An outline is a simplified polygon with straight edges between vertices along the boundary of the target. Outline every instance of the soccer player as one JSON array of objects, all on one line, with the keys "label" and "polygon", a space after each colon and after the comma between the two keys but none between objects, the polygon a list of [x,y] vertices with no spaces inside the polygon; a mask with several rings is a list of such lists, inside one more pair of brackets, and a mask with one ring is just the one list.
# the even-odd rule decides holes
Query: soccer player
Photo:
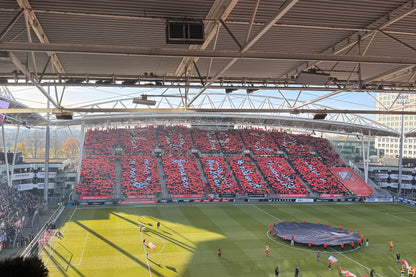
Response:
[{"label": "soccer player", "polygon": [[267,244],[265,250],[266,248],[266,256],[269,256],[269,252],[270,248]]},{"label": "soccer player", "polygon": [[332,263],[332,262],[330,259],[328,262],[328,269],[331,270],[333,269],[331,269]]},{"label": "soccer player", "polygon": [[293,235],[291,238],[291,246],[294,246],[295,239]]},{"label": "soccer player", "polygon": [[295,271],[295,277],[298,277],[299,275],[299,271],[300,271],[298,266],[296,266]]},{"label": "soccer player", "polygon": [[389,244],[389,251],[392,251],[393,245],[393,241],[390,241]]},{"label": "soccer player", "polygon": [[157,228],[158,230],[160,226],[160,222],[157,222]]},{"label": "soccer player", "polygon": [[343,252],[344,248],[344,243],[341,243],[341,249]]},{"label": "soccer player", "polygon": [[279,274],[279,268],[280,267],[276,266],[275,271],[275,276],[278,276]]},{"label": "soccer player", "polygon": [[318,250],[316,254],[317,262],[319,262],[320,257],[320,253]]},{"label": "soccer player", "polygon": [[396,253],[396,263],[398,263],[400,259],[400,254],[398,253]]},{"label": "soccer player", "polygon": [[308,247],[311,248],[311,242],[308,242]]},{"label": "soccer player", "polygon": [[218,257],[221,257],[221,252],[222,254],[220,247],[218,250]]}]

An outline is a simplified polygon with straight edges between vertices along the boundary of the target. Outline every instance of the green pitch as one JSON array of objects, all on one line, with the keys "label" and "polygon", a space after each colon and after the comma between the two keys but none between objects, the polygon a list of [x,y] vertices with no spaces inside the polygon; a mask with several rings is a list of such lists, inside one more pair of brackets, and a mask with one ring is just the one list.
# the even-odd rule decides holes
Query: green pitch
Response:
[{"label": "green pitch", "polygon": [[[338,276],[338,266],[359,276],[368,275],[371,268],[376,269],[376,275],[385,277],[400,276],[400,263],[395,262],[396,251],[412,265],[416,266],[416,208],[397,204],[251,204],[196,204],[143,206],[93,207],[67,208],[58,222],[63,238],[53,240],[50,247],[46,247],[41,256],[47,265],[51,276],[216,276],[274,276],[274,267],[279,266],[281,276],[294,276],[294,268],[299,265],[301,277],[314,276]],[[359,230],[369,241],[369,247],[362,246],[352,252],[348,246],[342,253],[335,249],[308,248],[302,245],[292,246],[279,240],[270,238],[267,233],[269,224],[283,219],[288,220],[329,223],[334,226],[342,225],[344,229]],[[329,272],[327,264],[330,255],[338,259]],[[155,245],[157,249],[151,250],[142,244],[143,239]],[[388,241],[394,241],[393,252],[388,250]],[[270,256],[266,258],[265,251],[266,244],[270,247]],[[139,216],[144,229],[140,232],[137,220]],[[320,262],[316,261],[316,250],[321,252]],[[222,257],[217,256],[218,247],[222,249]],[[160,229],[156,227],[157,222],[161,223]],[[149,251],[148,260],[145,253]]]}]

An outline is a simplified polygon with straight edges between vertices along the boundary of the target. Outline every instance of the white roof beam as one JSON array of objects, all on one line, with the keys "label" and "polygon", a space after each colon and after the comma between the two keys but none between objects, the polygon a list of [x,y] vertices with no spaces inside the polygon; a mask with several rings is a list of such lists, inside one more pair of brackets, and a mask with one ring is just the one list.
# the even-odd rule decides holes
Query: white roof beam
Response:
[{"label": "white roof beam", "polygon": [[82,44],[62,44],[52,43],[46,44],[38,43],[16,42],[5,42],[0,44],[0,51],[21,51],[26,52],[30,51],[41,52],[73,53],[82,54],[112,55],[133,56],[152,56],[181,57],[185,56],[194,57],[237,59],[284,60],[314,61],[312,60],[352,62],[395,64],[416,64],[416,57],[410,56],[376,56],[370,55],[366,56],[358,55],[347,55],[325,54],[290,52],[277,52],[253,51],[245,52],[230,50],[193,50],[177,48],[157,48],[151,47],[129,46],[100,45]]},{"label": "white roof beam", "polygon": [[[30,4],[28,0],[16,0],[18,4],[25,12],[25,16],[26,16],[29,23],[41,43],[48,44],[49,40],[40,23]],[[55,69],[58,73],[65,73],[65,71],[59,59],[55,53],[53,52],[47,52],[47,54],[51,57],[51,61]]]},{"label": "white roof beam", "polygon": [[[270,18],[268,22],[265,23],[258,33],[243,45],[240,51],[241,54],[245,53],[252,46],[280,19],[300,0],[286,0],[280,7],[274,15]],[[235,63],[239,58],[234,58],[220,70],[217,74],[213,76],[210,81],[206,83],[204,87],[191,99],[185,108],[189,107],[203,92],[207,89]]]},{"label": "white roof beam", "polygon": [[302,107],[316,102],[333,96],[345,91],[344,89],[340,89],[342,90],[337,90],[332,92],[316,98],[293,107],[293,109],[298,109]]},{"label": "white roof beam", "polygon": [[56,102],[53,98],[51,98],[49,94],[40,84],[37,79],[33,78],[30,73],[27,69],[25,65],[21,63],[19,59],[11,52],[8,53],[10,59],[15,65],[36,87],[57,109],[61,108]]},{"label": "white roof beam", "polygon": [[[381,30],[400,20],[416,11],[416,0],[410,0],[394,10],[387,14],[381,17],[372,23],[365,27],[365,29],[374,30],[374,31]],[[369,37],[374,33],[372,32],[368,32],[358,31],[339,42],[331,46],[326,50],[320,53],[325,54],[331,53],[334,54],[338,54],[348,48],[352,46],[359,40],[364,40]],[[283,75],[289,77],[294,76],[300,72],[307,69],[320,62],[321,61],[317,60],[316,61],[304,63],[298,66],[294,69],[288,72]]]}]

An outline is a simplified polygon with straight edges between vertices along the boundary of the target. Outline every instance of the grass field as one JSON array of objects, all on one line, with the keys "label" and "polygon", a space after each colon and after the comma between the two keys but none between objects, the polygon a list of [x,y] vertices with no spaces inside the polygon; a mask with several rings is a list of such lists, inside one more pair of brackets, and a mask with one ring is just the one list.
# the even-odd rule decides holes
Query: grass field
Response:
[{"label": "grass field", "polygon": [[[412,265],[416,265],[416,208],[397,204],[248,204],[190,204],[176,205],[96,207],[67,208],[58,222],[63,238],[54,240],[41,254],[48,267],[51,276],[244,276],[274,276],[274,269],[278,264],[281,276],[293,276],[296,265],[300,267],[300,276],[338,276],[338,265],[358,276],[368,275],[371,268],[376,269],[376,276],[392,277],[400,275],[400,264],[395,262],[396,251]],[[369,247],[363,246],[353,251],[346,249],[343,253],[331,248],[326,251],[319,248],[309,249],[302,245],[291,246],[287,243],[269,238],[267,234],[268,224],[281,219],[314,222],[319,221],[323,224],[330,223],[334,226],[342,225],[344,229],[359,230],[369,241]],[[149,260],[145,255],[146,249],[142,243],[142,238],[158,247],[149,253]],[[327,267],[327,259],[331,255],[338,259],[330,272]],[[138,214],[145,229],[140,233],[137,221]],[[388,251],[388,243],[391,239],[394,243],[393,252]],[[270,245],[270,257],[265,256],[265,245]],[[316,250],[321,252],[320,262],[316,261]],[[222,249],[222,258],[217,256],[218,247]],[[158,230],[156,224],[160,220],[161,226]]]}]

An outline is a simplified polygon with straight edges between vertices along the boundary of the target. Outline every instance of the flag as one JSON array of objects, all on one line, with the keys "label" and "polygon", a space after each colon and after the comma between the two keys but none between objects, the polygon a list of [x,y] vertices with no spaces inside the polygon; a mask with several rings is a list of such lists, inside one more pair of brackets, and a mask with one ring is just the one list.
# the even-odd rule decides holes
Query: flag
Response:
[{"label": "flag", "polygon": [[331,262],[333,263],[337,262],[337,259],[335,257],[331,256],[327,259],[329,260],[333,261]]},{"label": "flag", "polygon": [[409,268],[409,265],[407,261],[403,259],[402,261],[402,265],[404,265],[406,269]]},{"label": "flag", "polygon": [[156,247],[152,242],[149,242],[147,245],[149,249],[153,250],[157,248]]}]

